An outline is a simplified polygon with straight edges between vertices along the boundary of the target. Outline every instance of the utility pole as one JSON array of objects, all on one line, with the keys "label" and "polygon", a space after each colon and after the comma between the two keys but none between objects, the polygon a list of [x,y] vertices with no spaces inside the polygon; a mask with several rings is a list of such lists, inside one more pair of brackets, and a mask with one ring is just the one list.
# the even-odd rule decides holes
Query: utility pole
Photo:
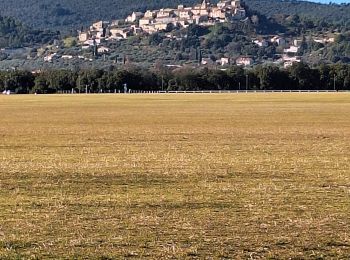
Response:
[{"label": "utility pole", "polygon": [[78,74],[77,85],[76,83],[78,90],[78,91],[80,95],[81,81],[80,74],[79,76]]},{"label": "utility pole", "polygon": [[101,78],[98,79],[98,84],[99,92],[102,93],[102,87],[101,82]]},{"label": "utility pole", "polygon": [[4,85],[5,90],[7,93],[8,83],[8,76],[7,75],[5,76]]},{"label": "utility pole", "polygon": [[164,89],[164,76],[162,74],[162,92]]},{"label": "utility pole", "polygon": [[248,82],[249,78],[247,77],[249,77],[247,73],[246,75],[246,93],[248,90]]},{"label": "utility pole", "polygon": [[334,73],[334,82],[333,83],[334,91],[336,91],[336,76]]}]

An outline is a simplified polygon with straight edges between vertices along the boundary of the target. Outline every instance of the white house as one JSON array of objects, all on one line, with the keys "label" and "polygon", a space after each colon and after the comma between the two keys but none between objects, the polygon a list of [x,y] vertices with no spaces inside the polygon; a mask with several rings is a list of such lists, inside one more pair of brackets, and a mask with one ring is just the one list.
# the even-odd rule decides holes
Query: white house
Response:
[{"label": "white house", "polygon": [[102,46],[100,47],[99,47],[97,51],[99,52],[97,53],[107,53],[111,50],[109,48]]},{"label": "white house", "polygon": [[260,39],[262,40],[254,40],[253,43],[254,43],[260,47],[267,47],[268,46],[268,42],[264,39]]},{"label": "white house", "polygon": [[244,8],[236,8],[234,12],[234,14],[233,18],[236,19],[242,19],[246,17],[246,12]]},{"label": "white house", "polygon": [[293,60],[289,61],[285,61],[283,66],[285,67],[283,68],[287,68],[292,66],[293,64],[301,62],[301,60],[296,60],[292,61]]},{"label": "white house", "polygon": [[60,58],[65,59],[73,59],[73,56],[71,55],[62,55],[62,57]]},{"label": "white house", "polygon": [[230,63],[230,58],[222,57],[224,58],[222,58],[218,60],[217,59],[217,63],[221,65],[222,66],[229,65]]},{"label": "white house", "polygon": [[92,25],[91,29],[94,30],[100,30],[106,28],[109,24],[109,22],[107,21],[99,21],[97,22],[92,24]]},{"label": "white house", "polygon": [[330,43],[334,43],[335,39],[333,38],[314,38],[313,41],[316,42],[324,44]]},{"label": "white house", "polygon": [[202,65],[214,65],[215,63],[212,59],[208,58],[203,58],[201,62]]},{"label": "white house", "polygon": [[139,20],[139,27],[141,27],[141,29],[144,25],[148,25],[152,23],[151,22],[154,20],[151,18],[143,18]]},{"label": "white house", "polygon": [[54,54],[50,54],[44,57],[44,61],[47,62],[52,62],[53,60],[57,55],[57,53],[52,53]]},{"label": "white house", "polygon": [[274,37],[270,39],[271,43],[275,43],[279,46],[285,46],[286,44],[286,40],[283,38],[278,36],[274,36]]},{"label": "white house", "polygon": [[293,42],[294,46],[300,46],[302,42],[303,41],[299,39],[295,39]]},{"label": "white house", "polygon": [[126,38],[132,35],[132,31],[131,28],[112,28],[108,31],[110,31],[111,37],[115,38],[122,37],[125,39]]},{"label": "white house", "polygon": [[242,56],[237,59],[236,60],[236,64],[242,66],[249,66],[253,65],[253,61],[254,62],[252,58],[247,56]]},{"label": "white house", "polygon": [[288,48],[283,50],[285,51],[282,52],[287,53],[297,53],[299,51],[299,47],[295,46],[291,46]]},{"label": "white house", "polygon": [[80,32],[79,35],[79,40],[80,42],[84,42],[88,40],[90,35],[89,34],[88,32]]},{"label": "white house", "polygon": [[157,13],[155,11],[147,10],[145,14],[144,15],[143,19],[152,19],[156,17]]},{"label": "white house", "polygon": [[128,22],[133,23],[139,20],[143,17],[144,14],[141,12],[133,12],[132,14],[127,17],[125,21]]}]

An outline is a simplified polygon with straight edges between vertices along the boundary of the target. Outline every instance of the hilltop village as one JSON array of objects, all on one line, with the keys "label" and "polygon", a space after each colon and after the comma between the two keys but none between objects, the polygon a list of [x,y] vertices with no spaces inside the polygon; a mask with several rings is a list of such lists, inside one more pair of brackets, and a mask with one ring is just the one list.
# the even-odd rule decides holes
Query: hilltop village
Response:
[{"label": "hilltop village", "polygon": [[[128,16],[124,20],[104,21],[98,21],[85,30],[78,31],[78,42],[82,49],[88,50],[92,48],[95,50],[95,55],[100,55],[109,54],[112,50],[108,47],[110,42],[123,41],[136,36],[149,36],[158,33],[166,33],[165,36],[171,39],[180,41],[187,37],[187,35],[175,36],[170,32],[187,28],[191,25],[197,25],[202,27],[209,28],[219,24],[229,23],[246,22],[253,19],[247,15],[246,10],[240,0],[222,0],[215,4],[210,3],[208,0],[203,0],[203,2],[191,7],[180,5],[176,8],[167,8],[156,10],[148,10],[145,12],[134,12]],[[301,62],[300,49],[303,41],[300,37],[296,38],[286,37],[282,35],[270,35],[262,37],[258,35],[251,40],[251,44],[258,48],[265,49],[272,47],[278,49],[278,54],[272,60],[274,63],[282,65],[286,68],[297,62]],[[223,66],[233,64],[244,66],[253,66],[256,62],[256,58],[252,55],[242,55],[234,57],[226,55],[217,59],[210,58],[208,54],[206,58],[201,56],[200,65],[210,66],[211,65],[219,65]],[[319,36],[311,39],[312,42],[320,43],[322,45],[334,42],[334,38]],[[49,55],[48,59],[53,58]],[[260,58],[260,62],[264,62]],[[265,62],[272,62],[267,60]]]},{"label": "hilltop village", "polygon": [[240,0],[223,0],[214,5],[205,0],[201,3],[192,7],[186,7],[183,5],[179,5],[176,9],[168,8],[157,10],[149,10],[144,13],[140,12],[134,12],[124,20],[116,20],[111,22],[105,21],[100,21],[95,23],[86,31],[79,31],[79,41],[88,45],[91,45],[91,40],[98,44],[104,40],[117,39],[115,40],[125,39],[131,36],[143,34],[152,34],[161,31],[170,31],[177,28],[185,28],[192,24],[195,24],[203,26],[211,26],[220,23],[229,22],[233,20],[238,20],[246,18],[246,11],[241,5]]},{"label": "hilltop village", "polygon": [[342,42],[346,42],[348,38],[335,28],[330,27],[326,28],[321,24],[307,20],[303,20],[299,17],[286,15],[268,19],[255,12],[250,11],[246,4],[238,0],[222,0],[215,4],[205,0],[194,6],[179,5],[174,8],[163,8],[156,10],[146,10],[142,12],[134,12],[122,19],[107,21],[101,20],[85,27],[81,27],[79,31],[73,30],[68,35],[44,45],[32,46],[24,48],[0,49],[0,57],[3,67],[12,69],[24,65],[36,70],[44,68],[99,68],[122,67],[127,64],[135,64],[146,67],[159,66],[174,68],[187,67],[218,67],[225,69],[232,65],[251,67],[261,64],[287,68],[296,63],[304,62],[310,64],[314,64],[336,62],[340,60],[347,62],[347,57],[339,52],[337,45]]}]

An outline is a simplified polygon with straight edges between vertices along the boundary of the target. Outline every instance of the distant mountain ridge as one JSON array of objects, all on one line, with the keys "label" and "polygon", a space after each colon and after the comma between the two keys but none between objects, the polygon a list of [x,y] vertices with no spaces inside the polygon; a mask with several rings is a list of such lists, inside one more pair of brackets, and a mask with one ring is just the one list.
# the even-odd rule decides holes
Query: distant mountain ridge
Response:
[{"label": "distant mountain ridge", "polygon": [[[129,14],[134,11],[144,11],[148,9],[155,9],[165,7],[174,7],[179,4],[192,5],[200,0],[151,0],[147,1],[135,0],[87,0],[83,1],[73,0],[0,0],[1,11],[1,15],[13,17],[36,29],[75,30],[82,26],[86,26],[97,20],[108,20],[125,18]],[[245,2],[251,10],[259,12],[264,15],[269,16],[276,14],[296,14],[316,19],[324,20],[328,22],[347,23],[350,19],[350,4],[344,5],[327,5],[303,1],[287,0],[246,0]],[[213,0],[213,3],[218,2]]]}]

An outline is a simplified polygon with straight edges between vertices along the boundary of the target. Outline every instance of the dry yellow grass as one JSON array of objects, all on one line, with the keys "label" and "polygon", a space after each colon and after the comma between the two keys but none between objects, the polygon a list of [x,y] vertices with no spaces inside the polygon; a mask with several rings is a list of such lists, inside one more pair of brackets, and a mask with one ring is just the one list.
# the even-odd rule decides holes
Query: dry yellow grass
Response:
[{"label": "dry yellow grass", "polygon": [[172,95],[8,96],[0,98],[0,258],[153,258],[350,258],[350,94],[256,94]]}]

